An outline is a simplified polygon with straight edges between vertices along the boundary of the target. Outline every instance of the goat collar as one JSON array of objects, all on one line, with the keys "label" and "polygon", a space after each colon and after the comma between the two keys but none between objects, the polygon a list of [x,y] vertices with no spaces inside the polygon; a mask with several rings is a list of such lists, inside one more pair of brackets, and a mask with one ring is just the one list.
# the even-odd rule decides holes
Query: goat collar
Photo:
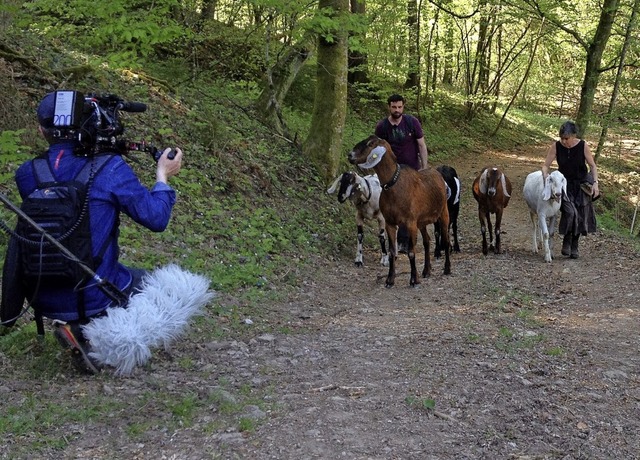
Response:
[{"label": "goat collar", "polygon": [[401,169],[399,164],[396,164],[396,170],[391,180],[382,186],[383,189],[386,190],[390,189],[392,186],[396,184],[399,178],[400,172]]},{"label": "goat collar", "polygon": [[365,200],[364,203],[368,203],[371,198],[372,194],[371,186],[366,178],[363,178],[363,179],[367,186],[368,191],[368,195]]}]

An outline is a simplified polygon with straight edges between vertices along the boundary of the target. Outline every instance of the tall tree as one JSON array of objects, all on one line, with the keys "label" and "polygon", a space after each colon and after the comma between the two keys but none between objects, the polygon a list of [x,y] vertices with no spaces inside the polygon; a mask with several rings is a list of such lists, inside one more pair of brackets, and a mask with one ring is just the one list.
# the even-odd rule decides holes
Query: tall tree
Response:
[{"label": "tall tree", "polygon": [[530,71],[534,61],[539,43],[543,35],[544,18],[542,19],[539,32],[537,37],[534,43],[533,42],[531,53],[530,51],[529,61],[523,77],[520,83],[514,92],[512,96],[511,100],[507,106],[499,122],[492,135],[495,136],[500,128],[506,117],[509,110],[514,103],[520,91],[525,84],[529,76]]},{"label": "tall tree", "polygon": [[579,105],[576,118],[576,123],[579,127],[581,136],[585,134],[588,128],[592,111],[595,94],[597,88],[600,75],[600,67],[603,54],[611,33],[612,28],[619,4],[619,0],[604,0],[599,22],[593,39],[588,45],[586,51],[586,65],[584,78],[581,89],[580,105]]},{"label": "tall tree", "polygon": [[408,72],[407,79],[404,86],[406,89],[419,88],[420,82],[420,27],[418,3],[417,0],[407,0],[407,16],[408,38]]},{"label": "tall tree", "polygon": [[601,70],[601,63],[603,54],[610,36],[615,17],[619,6],[619,0],[603,0],[597,27],[592,38],[584,38],[579,30],[568,27],[553,10],[556,5],[536,0],[526,0],[538,15],[573,37],[584,50],[586,57],[585,69],[581,89],[580,100],[575,121],[579,128],[579,135],[583,137],[588,128],[592,112],[593,104]]},{"label": "tall tree", "polygon": [[[368,57],[366,53],[359,48],[351,48],[350,46],[348,60],[348,81],[350,84],[359,83],[368,83],[369,81],[367,66]],[[351,12],[354,15],[360,16],[364,18],[366,6],[365,5],[365,0],[350,0]],[[350,42],[364,43],[366,40],[364,30],[361,35],[355,32],[352,32],[350,38]]]},{"label": "tall tree", "polygon": [[604,120],[595,156],[596,161],[599,158],[606,140],[609,124],[614,111],[619,90],[620,83],[625,63],[627,53],[633,37],[633,33],[636,25],[638,12],[640,8],[640,0],[634,0],[631,16],[627,25],[625,36],[621,52],[620,53],[616,76],[607,112],[607,115]]},{"label": "tall tree", "polygon": [[342,148],[343,131],[346,118],[347,98],[347,16],[349,12],[349,0],[318,0],[318,25],[319,31],[317,53],[316,85],[313,111],[309,134],[303,145],[303,153],[310,158],[325,181],[331,180],[337,172]]},{"label": "tall tree", "polygon": [[[315,50],[315,45],[312,34],[308,33],[296,44],[287,48],[274,65],[267,69],[262,85],[262,90],[255,103],[256,109],[263,121],[279,133],[287,138],[291,138],[281,112],[282,103],[299,72]],[[269,48],[267,44],[266,51],[267,57],[266,61],[269,62]]]}]

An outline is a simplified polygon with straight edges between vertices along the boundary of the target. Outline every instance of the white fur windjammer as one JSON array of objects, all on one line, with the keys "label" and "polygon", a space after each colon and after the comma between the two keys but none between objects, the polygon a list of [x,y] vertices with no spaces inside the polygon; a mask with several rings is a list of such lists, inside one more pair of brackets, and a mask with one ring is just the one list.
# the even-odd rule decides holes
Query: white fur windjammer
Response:
[{"label": "white fur windjammer", "polygon": [[130,375],[136,366],[144,365],[151,356],[151,349],[162,346],[166,349],[185,329],[191,317],[200,313],[201,308],[215,296],[215,292],[209,290],[209,280],[202,276],[193,274],[175,265],[171,265],[157,269],[145,276],[142,282],[141,291],[130,298],[126,308],[115,308],[109,309],[108,315],[94,319],[83,327],[83,333],[92,346],[90,356],[100,364],[114,367],[117,375]]}]

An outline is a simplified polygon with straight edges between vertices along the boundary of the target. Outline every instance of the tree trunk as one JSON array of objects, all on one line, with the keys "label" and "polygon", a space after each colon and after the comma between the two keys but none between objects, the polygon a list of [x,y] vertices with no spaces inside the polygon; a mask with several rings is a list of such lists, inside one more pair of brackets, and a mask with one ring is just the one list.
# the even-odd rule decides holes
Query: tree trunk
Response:
[{"label": "tree trunk", "polygon": [[[503,76],[502,72],[496,72],[495,81],[493,85],[494,88],[492,92],[493,100],[490,106],[489,111],[491,114],[495,114],[500,96],[501,85]],[[497,69],[501,69],[503,65],[503,28],[501,24],[496,27],[498,27],[496,45],[496,62],[495,66]]]},{"label": "tree trunk", "polygon": [[[364,84],[369,83],[368,71],[367,70],[368,58],[367,54],[359,50],[349,50],[348,65],[348,82],[351,84],[355,84],[359,83]],[[352,14],[364,16],[365,14],[365,0],[350,0],[351,10]],[[366,36],[362,36],[362,42],[366,40]]]},{"label": "tree trunk", "polygon": [[443,74],[442,83],[445,85],[453,85],[454,61],[454,30],[452,22],[452,19],[445,15],[444,20],[445,27],[444,38]]},{"label": "tree trunk", "polygon": [[418,13],[417,0],[407,0],[407,15],[408,37],[408,72],[407,79],[404,85],[405,89],[418,88],[420,84],[419,59],[419,47],[420,25]]},{"label": "tree trunk", "polygon": [[636,24],[638,11],[640,8],[640,0],[635,0],[633,6],[631,17],[628,22],[625,37],[619,59],[618,67],[608,108],[607,115],[604,120],[600,136],[595,155],[595,160],[597,161],[603,149],[607,136],[609,124],[613,115],[617,98],[619,91],[620,82],[624,68],[624,65],[627,52],[633,38],[632,34]]},{"label": "tree trunk", "polygon": [[314,52],[314,35],[308,34],[297,44],[289,48],[281,59],[272,67],[268,69],[263,84],[263,89],[255,102],[255,107],[261,118],[267,125],[272,127],[280,134],[290,139],[291,138],[281,114],[282,103],[300,70]]},{"label": "tree trunk", "polygon": [[433,24],[429,32],[429,36],[426,47],[427,49],[425,57],[426,63],[426,80],[424,83],[425,93],[428,94],[429,90],[435,93],[438,64],[439,63],[438,56],[438,37],[439,39],[438,29],[439,9],[436,9],[434,15]]},{"label": "tree trunk", "polygon": [[[336,176],[342,152],[343,131],[346,118],[347,100],[347,34],[344,19],[349,13],[349,0],[319,0],[318,11],[329,10],[333,11],[333,19],[338,22],[333,32],[331,41],[325,36],[320,36],[318,40],[316,87],[313,111],[309,134],[303,145],[303,154],[309,158],[317,167],[318,171],[327,183]],[[343,21],[341,26],[338,21]]]},{"label": "tree trunk", "polygon": [[595,94],[599,79],[601,59],[605,48],[610,36],[612,27],[617,10],[619,6],[619,0],[604,0],[603,6],[596,32],[593,39],[588,47],[586,54],[586,65],[584,78],[581,89],[581,96],[576,118],[576,123],[578,127],[580,137],[583,137],[587,131],[591,116]]},{"label": "tree trunk", "polygon": [[535,57],[540,40],[543,35],[543,30],[545,21],[543,17],[542,19],[538,36],[533,45],[527,66],[525,73],[518,87],[515,91],[512,97],[492,135],[495,136],[499,130],[502,124],[506,117],[509,110],[517,98],[520,91],[526,83],[530,73]]},{"label": "tree trunk", "polygon": [[[466,111],[466,117],[469,121],[473,119],[481,103],[477,96],[481,88],[485,87],[487,83],[488,73],[488,56],[491,38],[489,32],[490,18],[487,5],[487,0],[480,0],[479,5],[480,14],[478,26],[478,33],[475,54],[472,67],[468,62],[467,81],[466,86],[467,90]],[[469,54],[467,59],[471,59],[469,45]]]},{"label": "tree trunk", "polygon": [[202,4],[201,15],[202,19],[207,20],[211,20],[215,19],[216,12],[218,0],[202,0]]}]

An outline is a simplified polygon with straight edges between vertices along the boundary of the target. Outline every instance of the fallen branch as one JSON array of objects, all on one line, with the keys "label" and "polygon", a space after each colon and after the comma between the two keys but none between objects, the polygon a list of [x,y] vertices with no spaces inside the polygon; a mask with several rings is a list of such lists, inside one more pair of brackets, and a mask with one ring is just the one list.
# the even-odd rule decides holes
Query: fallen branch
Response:
[{"label": "fallen branch", "polygon": [[314,388],[309,391],[314,392],[321,392],[335,390],[340,390],[347,391],[350,396],[354,396],[364,394],[366,387],[350,386],[343,386],[335,384],[331,384],[322,387]]}]

